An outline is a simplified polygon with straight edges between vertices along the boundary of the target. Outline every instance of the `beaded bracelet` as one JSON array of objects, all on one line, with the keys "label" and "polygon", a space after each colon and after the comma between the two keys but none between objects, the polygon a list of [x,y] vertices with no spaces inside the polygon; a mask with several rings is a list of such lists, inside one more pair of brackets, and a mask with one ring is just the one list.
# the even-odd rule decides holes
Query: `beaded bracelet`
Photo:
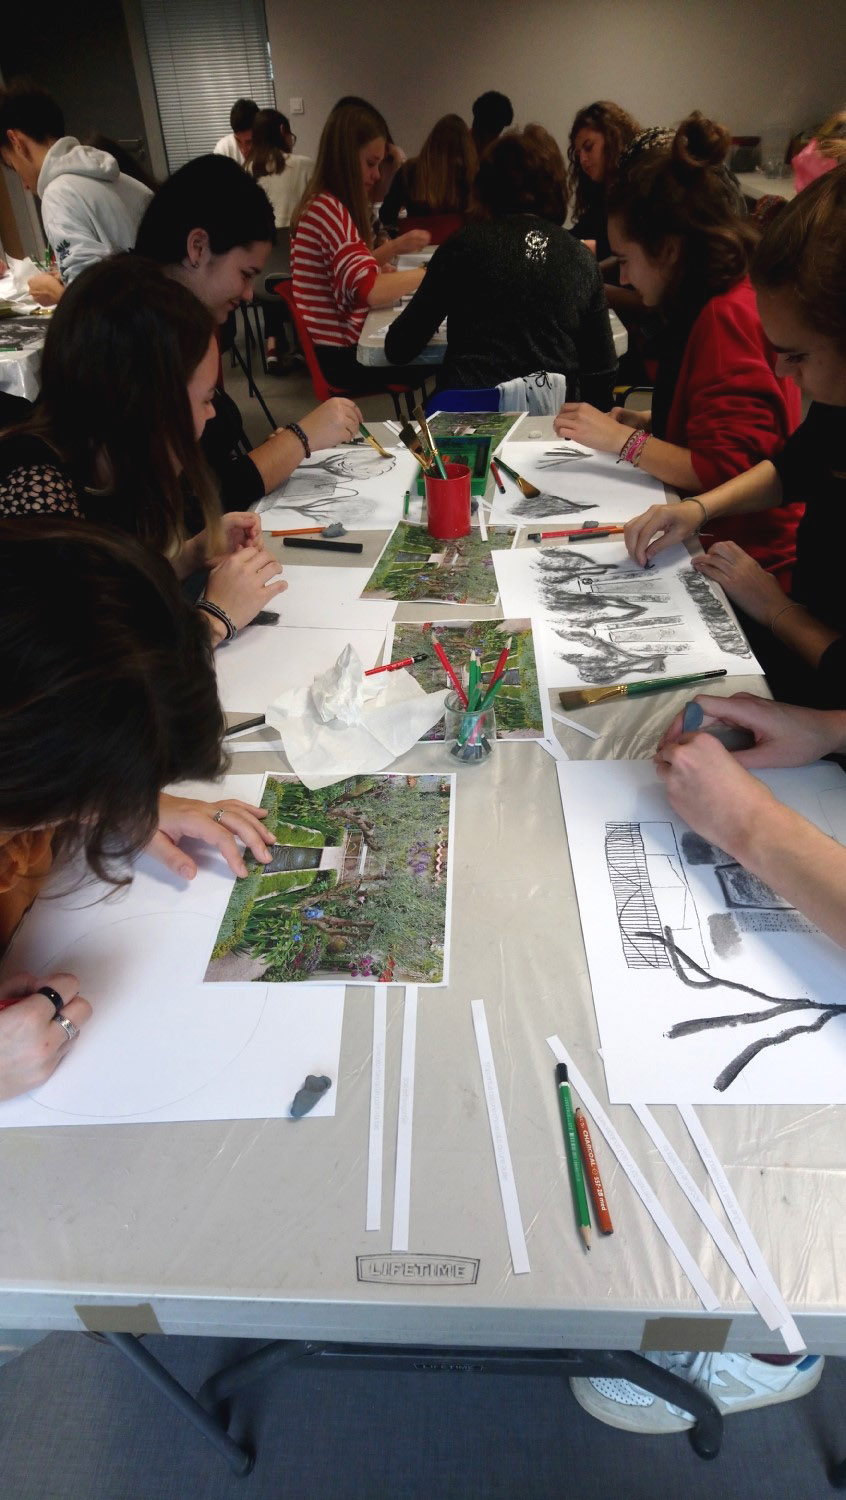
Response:
[{"label": "beaded bracelet", "polygon": [[226,631],[223,643],[233,640],[237,634],[237,627],[223,609],[208,599],[202,598],[197,601],[197,607],[222,623]]},{"label": "beaded bracelet", "polygon": [[295,422],[289,422],[283,430],[292,432],[300,441],[304,449],[306,459],[311,458],[311,448],[307,437],[301,426]]},{"label": "beaded bracelet", "polygon": [[617,463],[627,462],[635,466],[646,443],[652,434],[637,428],[626,441],[619,453]]}]

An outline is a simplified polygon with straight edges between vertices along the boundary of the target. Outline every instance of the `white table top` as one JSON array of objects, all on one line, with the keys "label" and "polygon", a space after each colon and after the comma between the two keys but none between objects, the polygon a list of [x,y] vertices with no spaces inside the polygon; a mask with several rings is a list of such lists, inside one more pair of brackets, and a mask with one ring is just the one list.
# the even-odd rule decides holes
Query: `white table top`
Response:
[{"label": "white table top", "polygon": [[738,174],[738,181],[742,191],[746,197],[756,201],[765,196],[779,196],[789,201],[795,197],[796,191],[791,172],[784,176],[774,177],[758,172]]},{"label": "white table top", "polygon": [[[357,347],[357,358],[359,363],[369,366],[386,367],[390,365],[385,356],[384,347],[387,330],[403,309],[402,305],[398,304],[392,307],[369,311],[362,330]],[[416,365],[439,365],[443,363],[447,343],[445,322],[439,329],[432,341],[412,363]],[[609,316],[616,354],[618,359],[625,353],[628,347],[627,331],[615,313],[609,309]]]},{"label": "white table top", "polygon": [[[336,1112],[334,1119],[0,1131],[0,1327],[79,1328],[78,1303],[150,1304],[164,1332],[506,1346],[640,1348],[647,1318],[676,1317],[676,1347],[695,1347],[702,1307],[603,1142],[600,1154],[616,1232],[583,1254],[576,1234],[546,1036],[557,1031],[603,1102],[607,1099],[553,760],[536,744],[500,743],[487,766],[459,771],[454,861],[453,966],[449,987],[419,993],[409,1264],[426,1257],[460,1256],[479,1261],[476,1283],[373,1284],[360,1280],[357,1257],[389,1253],[403,992],[389,990],[383,1229],[369,1235],[364,1228],[370,1077],[371,997],[367,989],[348,989]],[[842,1276],[846,1189],[842,1168],[843,1116],[834,1109],[718,1107],[700,1112],[777,1280],[812,1351],[846,1353],[846,1301]],[[627,1107],[610,1107],[611,1115],[721,1299],[732,1350],[781,1351],[780,1339],[765,1329]],[[484,997],[532,1270],[513,1276],[469,1011],[476,997]],[[557,726],[571,758],[651,754],[659,731],[687,695],[667,693],[579,712],[601,735],[595,742]],[[673,1108],[655,1112],[699,1183],[704,1179]],[[424,771],[442,764],[442,747],[421,744],[399,761],[396,769]],[[233,770],[281,769],[279,755],[236,755]],[[757,677],[726,683],[722,691],[762,687]],[[425,619],[432,606],[404,606],[401,617]],[[375,555],[382,537],[364,532],[365,559]]]}]

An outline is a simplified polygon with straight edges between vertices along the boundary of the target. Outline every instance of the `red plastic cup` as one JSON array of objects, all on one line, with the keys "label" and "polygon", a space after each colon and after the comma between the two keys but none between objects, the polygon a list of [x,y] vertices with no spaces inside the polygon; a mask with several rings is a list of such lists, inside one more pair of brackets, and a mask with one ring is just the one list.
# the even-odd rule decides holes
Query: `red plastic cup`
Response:
[{"label": "red plastic cup", "polygon": [[453,539],[469,535],[471,527],[471,476],[469,466],[444,461],[447,478],[425,476],[425,487],[427,514],[427,529],[435,539]]}]

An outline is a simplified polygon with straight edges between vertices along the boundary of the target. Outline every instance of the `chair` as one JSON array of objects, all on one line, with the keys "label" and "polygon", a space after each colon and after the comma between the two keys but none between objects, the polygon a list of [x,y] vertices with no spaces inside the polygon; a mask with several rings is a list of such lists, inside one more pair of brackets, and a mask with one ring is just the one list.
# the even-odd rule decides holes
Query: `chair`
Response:
[{"label": "chair", "polygon": [[434,393],[426,402],[425,410],[427,417],[436,411],[463,412],[490,412],[499,411],[500,403],[500,396],[498,388],[492,388],[448,390]]},{"label": "chair", "polygon": [[463,226],[465,219],[464,215],[458,214],[443,214],[424,216],[409,216],[398,223],[399,234],[404,234],[412,230],[424,230],[429,233],[432,245],[440,245],[454,233]]},{"label": "chair", "polygon": [[[344,396],[353,399],[364,393],[331,385],[327,379],[320,365],[310,333],[296,301],[291,280],[278,283],[275,290],[288,306],[294,327],[308,370],[317,400],[320,404],[335,396]],[[389,394],[392,399],[397,421],[404,422],[399,400],[400,396],[405,396],[408,415],[412,415],[412,397],[417,388],[425,392],[426,371],[421,369],[420,387],[413,387],[406,384],[386,382],[384,386],[373,390],[369,389],[363,394],[372,395]]]}]

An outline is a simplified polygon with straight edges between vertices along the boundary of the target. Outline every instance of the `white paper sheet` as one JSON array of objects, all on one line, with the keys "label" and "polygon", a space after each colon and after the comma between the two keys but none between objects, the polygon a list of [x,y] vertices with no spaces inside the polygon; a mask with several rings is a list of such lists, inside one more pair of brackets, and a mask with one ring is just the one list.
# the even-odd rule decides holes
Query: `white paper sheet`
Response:
[{"label": "white paper sheet", "polygon": [[[218,924],[220,898],[230,886],[222,856],[193,845],[201,869],[192,883],[181,881],[144,856],[131,886],[104,902],[102,887],[94,883],[59,899],[37,901],[4,958],[2,970],[68,971],[76,975],[95,1012],[50,1080],[29,1095],[0,1103],[0,1126],[101,1124],[287,1116],[294,1096],[308,1073],[328,1075],[334,1083],[307,1118],[335,1115],[344,999],[343,987],[326,986],[303,993],[299,986],[273,985],[207,986],[198,982]],[[241,775],[214,787],[185,789],[185,794],[256,801],[262,777]],[[69,882],[66,872],[56,877],[64,888]]]},{"label": "white paper sheet", "polygon": [[417,462],[404,446],[386,449],[387,459],[368,444],[319,451],[299,465],[287,481],[258,502],[254,509],[260,514],[263,531],[340,523],[350,530],[389,529],[401,518],[404,492],[416,481]]},{"label": "white paper sheet", "polygon": [[381,1227],[386,1051],[387,1005],[387,985],[375,985],[373,997],[373,1006],[370,1103],[366,1208],[366,1231],[378,1231]]},{"label": "white paper sheet", "polygon": [[[360,595],[370,575],[371,569],[345,566],[290,566],[286,564],[282,574],[289,587],[274,598],[272,607],[284,625],[310,628],[354,630],[385,630],[395,611],[395,601],[361,600]],[[255,630],[273,628],[256,626]]]},{"label": "white paper sheet", "polygon": [[[846,954],[727,855],[697,836],[672,812],[651,763],[583,761],[559,766],[558,776],[610,1098],[615,1102],[663,1103],[796,1104],[846,1103],[846,1015],[833,1015],[816,1031],[807,1031],[846,996]],[[826,810],[835,798],[846,806],[846,779],[835,764],[766,772],[760,778],[784,802],[831,834]],[[804,1002],[799,1008],[778,1011],[777,1001]],[[746,1049],[768,1042],[750,1058]]]},{"label": "white paper sheet", "polygon": [[407,986],[405,992],[397,1130],[392,1251],[405,1252],[409,1248],[412,1136],[415,1070],[418,986]]},{"label": "white paper sheet", "polygon": [[531,614],[549,688],[555,690],[724,668],[731,673],[754,673],[762,671],[729,609],[722,591],[694,569],[683,546],[661,553],[653,567],[645,570],[628,557],[623,540],[610,539],[593,543],[527,548],[492,554],[504,614]]},{"label": "white paper sheet", "polygon": [[506,495],[495,493],[491,520],[493,524],[517,524],[539,530],[555,526],[580,526],[586,520],[608,523],[625,523],[655,504],[665,503],[664,484],[629,464],[617,462],[617,456],[598,452],[567,440],[553,438],[540,442],[506,441],[501,450],[503,461],[542,492],[540,497],[531,499],[524,496],[509,475],[503,474]]},{"label": "white paper sheet", "polygon": [[557,1061],[567,1066],[571,1085],[590,1115],[594,1123],[616,1156],[647,1211],[708,1312],[716,1312],[721,1305],[715,1292],[708,1282],[675,1226],[620,1135],[557,1035],[546,1038],[547,1042]]},{"label": "white paper sheet", "polygon": [[526,1274],[531,1270],[514,1175],[486,1016],[484,1000],[478,999],[470,1002],[486,1101],[498,1179],[499,1183],[514,1274]]},{"label": "white paper sheet", "polygon": [[385,630],[338,630],[309,627],[288,627],[279,623],[275,625],[255,625],[247,628],[233,641],[215,652],[215,662],[221,706],[227,711],[262,711],[284,690],[309,685],[316,676],[328,670],[348,644],[353,646],[365,669],[375,666],[384,645]]}]

